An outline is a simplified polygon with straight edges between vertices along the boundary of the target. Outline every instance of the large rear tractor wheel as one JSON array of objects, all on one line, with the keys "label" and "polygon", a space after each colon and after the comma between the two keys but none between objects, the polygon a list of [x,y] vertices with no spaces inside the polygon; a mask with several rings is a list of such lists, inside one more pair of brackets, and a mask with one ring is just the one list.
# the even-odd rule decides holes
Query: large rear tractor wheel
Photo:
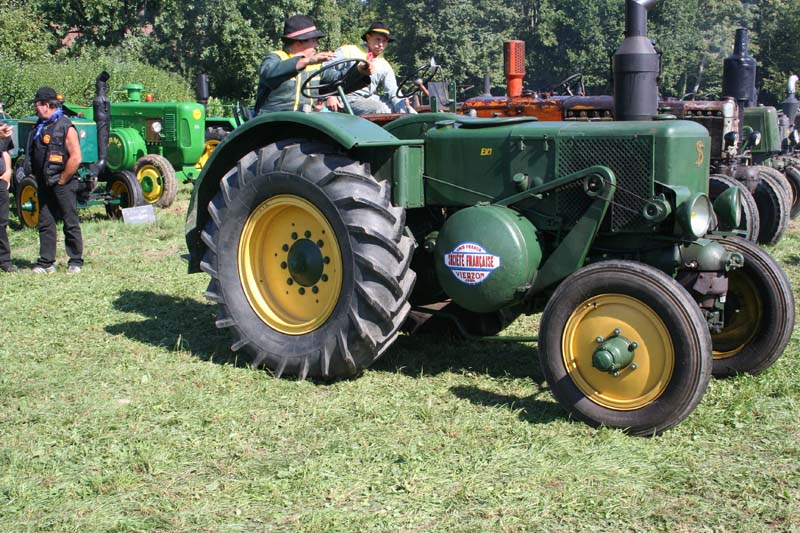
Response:
[{"label": "large rear tractor wheel", "polygon": [[605,426],[622,429],[634,435],[654,435],[676,425],[690,414],[701,400],[711,376],[712,364],[711,337],[700,309],[685,289],[672,278],[650,266],[630,261],[605,261],[582,268],[563,281],[549,300],[544,312],[540,328],[539,354],[543,371],[555,398],[576,417],[593,426]]},{"label": "large rear tractor wheel", "polygon": [[730,231],[737,230],[742,231],[747,239],[755,242],[759,234],[760,223],[759,222],[758,207],[752,194],[743,186],[734,179],[728,176],[720,174],[713,174],[709,176],[709,195],[712,201],[730,187],[738,186],[740,191],[740,196],[742,201],[741,212],[741,223],[737,228],[719,227],[718,229],[722,231]]},{"label": "large rear tractor wheel", "polygon": [[355,376],[380,356],[394,340],[410,308],[408,300],[416,276],[410,268],[415,242],[405,226],[405,210],[392,206],[388,182],[377,182],[365,164],[355,161],[333,146],[316,142],[295,140],[272,144],[247,155],[221,180],[221,190],[208,206],[211,217],[201,236],[208,248],[200,266],[212,277],[205,296],[220,305],[217,327],[230,327],[236,338],[231,350],[243,349],[253,357],[253,366],[267,366],[276,376],[289,375],[327,379]]},{"label": "large rear tractor wheel", "polygon": [[108,218],[122,219],[122,209],[127,208],[145,205],[143,193],[134,173],[126,170],[122,170],[113,173],[111,177],[106,184],[106,191],[110,193],[111,197],[105,207]]},{"label": "large rear tractor wheel", "polygon": [[761,244],[775,244],[780,240],[789,222],[791,206],[790,191],[785,179],[780,173],[768,167],[759,166],[759,182],[753,195],[758,206],[760,229],[757,242]]},{"label": "large rear tractor wheel", "polygon": [[35,178],[31,176],[25,176],[16,185],[15,195],[16,207],[16,212],[22,225],[28,228],[36,228],[38,223],[40,208],[38,197],[38,186]]},{"label": "large rear tractor wheel", "polygon": [[714,375],[720,377],[744,372],[757,374],[768,368],[780,357],[789,341],[795,323],[795,308],[791,285],[785,273],[773,257],[755,244],[737,237],[712,237],[724,245],[727,250],[741,253],[744,257],[744,267],[729,273],[729,287],[725,304],[725,321],[723,331],[712,335],[714,361],[713,366]]},{"label": "large rear tractor wheel", "polygon": [[175,170],[167,159],[157,154],[148,154],[138,159],[133,170],[142,189],[145,202],[163,208],[169,207],[175,200],[177,192],[177,180]]}]

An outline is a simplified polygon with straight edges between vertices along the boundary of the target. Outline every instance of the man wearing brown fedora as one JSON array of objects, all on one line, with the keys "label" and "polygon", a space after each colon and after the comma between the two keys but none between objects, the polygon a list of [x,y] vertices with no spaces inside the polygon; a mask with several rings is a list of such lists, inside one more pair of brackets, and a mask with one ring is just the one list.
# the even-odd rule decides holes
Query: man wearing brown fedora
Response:
[{"label": "man wearing brown fedora", "polygon": [[[329,51],[318,51],[320,38],[325,36],[310,17],[302,15],[294,15],[285,20],[282,39],[286,50],[271,51],[261,63],[255,108],[256,114],[278,111],[295,111],[303,108],[305,104],[313,105],[315,101],[299,94],[302,84],[315,72],[321,68],[321,64],[334,58],[334,53]],[[344,91],[348,92],[370,84],[370,68],[368,64],[360,63],[345,71],[332,68],[321,75],[321,84],[344,79]]]},{"label": "man wearing brown fedora", "polygon": [[[351,58],[364,59],[372,63],[372,74],[369,86],[348,94],[347,99],[353,112],[357,114],[386,113],[413,113],[417,112],[408,104],[407,99],[397,97],[398,84],[391,64],[383,57],[383,53],[390,42],[395,40],[384,22],[376,21],[371,24],[362,36],[363,43],[359,45],[344,45],[338,48],[335,53],[336,59]],[[338,107],[338,98],[333,97],[328,99],[328,106],[334,109]],[[381,98],[378,93],[381,88],[384,94]]]}]

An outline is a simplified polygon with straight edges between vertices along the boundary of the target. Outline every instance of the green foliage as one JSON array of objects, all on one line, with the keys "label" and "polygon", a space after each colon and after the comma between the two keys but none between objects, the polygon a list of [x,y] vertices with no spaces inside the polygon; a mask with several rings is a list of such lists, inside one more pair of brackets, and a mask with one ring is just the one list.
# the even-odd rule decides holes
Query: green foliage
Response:
[{"label": "green foliage", "polygon": [[46,30],[46,24],[41,18],[40,13],[34,9],[27,3],[17,0],[0,0],[0,52],[23,61],[40,59],[49,55],[49,48],[55,44],[55,40]]},{"label": "green foliage", "polygon": [[33,114],[33,107],[26,103],[40,86],[51,86],[63,94],[68,101],[83,105],[89,105],[94,95],[94,81],[98,74],[104,69],[110,73],[111,77],[108,83],[112,101],[124,98],[123,86],[129,83],[141,83],[159,100],[194,101],[194,93],[190,86],[180,77],[146,64],[124,59],[125,53],[104,50],[87,50],[81,58],[51,58],[24,61],[0,52],[0,92],[13,94],[16,98],[16,103],[5,111],[12,115],[21,116]]}]

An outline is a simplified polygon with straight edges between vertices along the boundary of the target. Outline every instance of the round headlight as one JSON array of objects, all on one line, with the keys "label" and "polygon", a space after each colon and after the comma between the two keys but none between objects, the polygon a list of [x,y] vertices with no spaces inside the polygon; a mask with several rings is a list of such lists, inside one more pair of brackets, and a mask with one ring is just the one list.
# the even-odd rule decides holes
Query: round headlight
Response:
[{"label": "round headlight", "polygon": [[683,230],[695,238],[699,238],[706,234],[709,228],[712,217],[712,206],[710,200],[705,194],[697,193],[688,201],[683,203],[680,208],[678,220]]},{"label": "round headlight", "polygon": [[151,124],[152,131],[158,134],[162,131],[162,124],[158,121],[156,121]]},{"label": "round headlight", "polygon": [[722,192],[713,202],[713,208],[718,220],[727,227],[732,228],[738,228],[741,223],[742,199],[740,190],[738,186],[733,186]]}]

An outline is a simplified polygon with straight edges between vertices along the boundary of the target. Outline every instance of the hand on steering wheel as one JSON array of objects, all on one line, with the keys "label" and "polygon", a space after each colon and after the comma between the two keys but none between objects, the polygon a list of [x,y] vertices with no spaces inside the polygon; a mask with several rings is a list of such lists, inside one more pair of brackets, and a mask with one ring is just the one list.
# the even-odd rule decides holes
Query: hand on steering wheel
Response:
[{"label": "hand on steering wheel", "polygon": [[[369,66],[369,62],[363,59],[351,58],[334,61],[326,64],[307,78],[301,86],[300,90],[300,94],[306,98],[313,99],[323,98],[338,94],[338,87],[344,86],[344,81],[346,77],[345,73],[353,67],[351,65],[346,69],[342,69],[340,65],[349,64],[357,65],[363,63]],[[310,85],[311,81],[317,78],[321,78],[322,74],[332,69],[335,69],[343,71],[340,77],[336,80],[329,82],[324,82],[317,85]]]},{"label": "hand on steering wheel", "polygon": [[427,93],[427,85],[441,68],[437,65],[424,65],[417,69],[409,76],[403,79],[399,84],[396,93],[396,97],[401,98],[408,98],[423,92]]}]

